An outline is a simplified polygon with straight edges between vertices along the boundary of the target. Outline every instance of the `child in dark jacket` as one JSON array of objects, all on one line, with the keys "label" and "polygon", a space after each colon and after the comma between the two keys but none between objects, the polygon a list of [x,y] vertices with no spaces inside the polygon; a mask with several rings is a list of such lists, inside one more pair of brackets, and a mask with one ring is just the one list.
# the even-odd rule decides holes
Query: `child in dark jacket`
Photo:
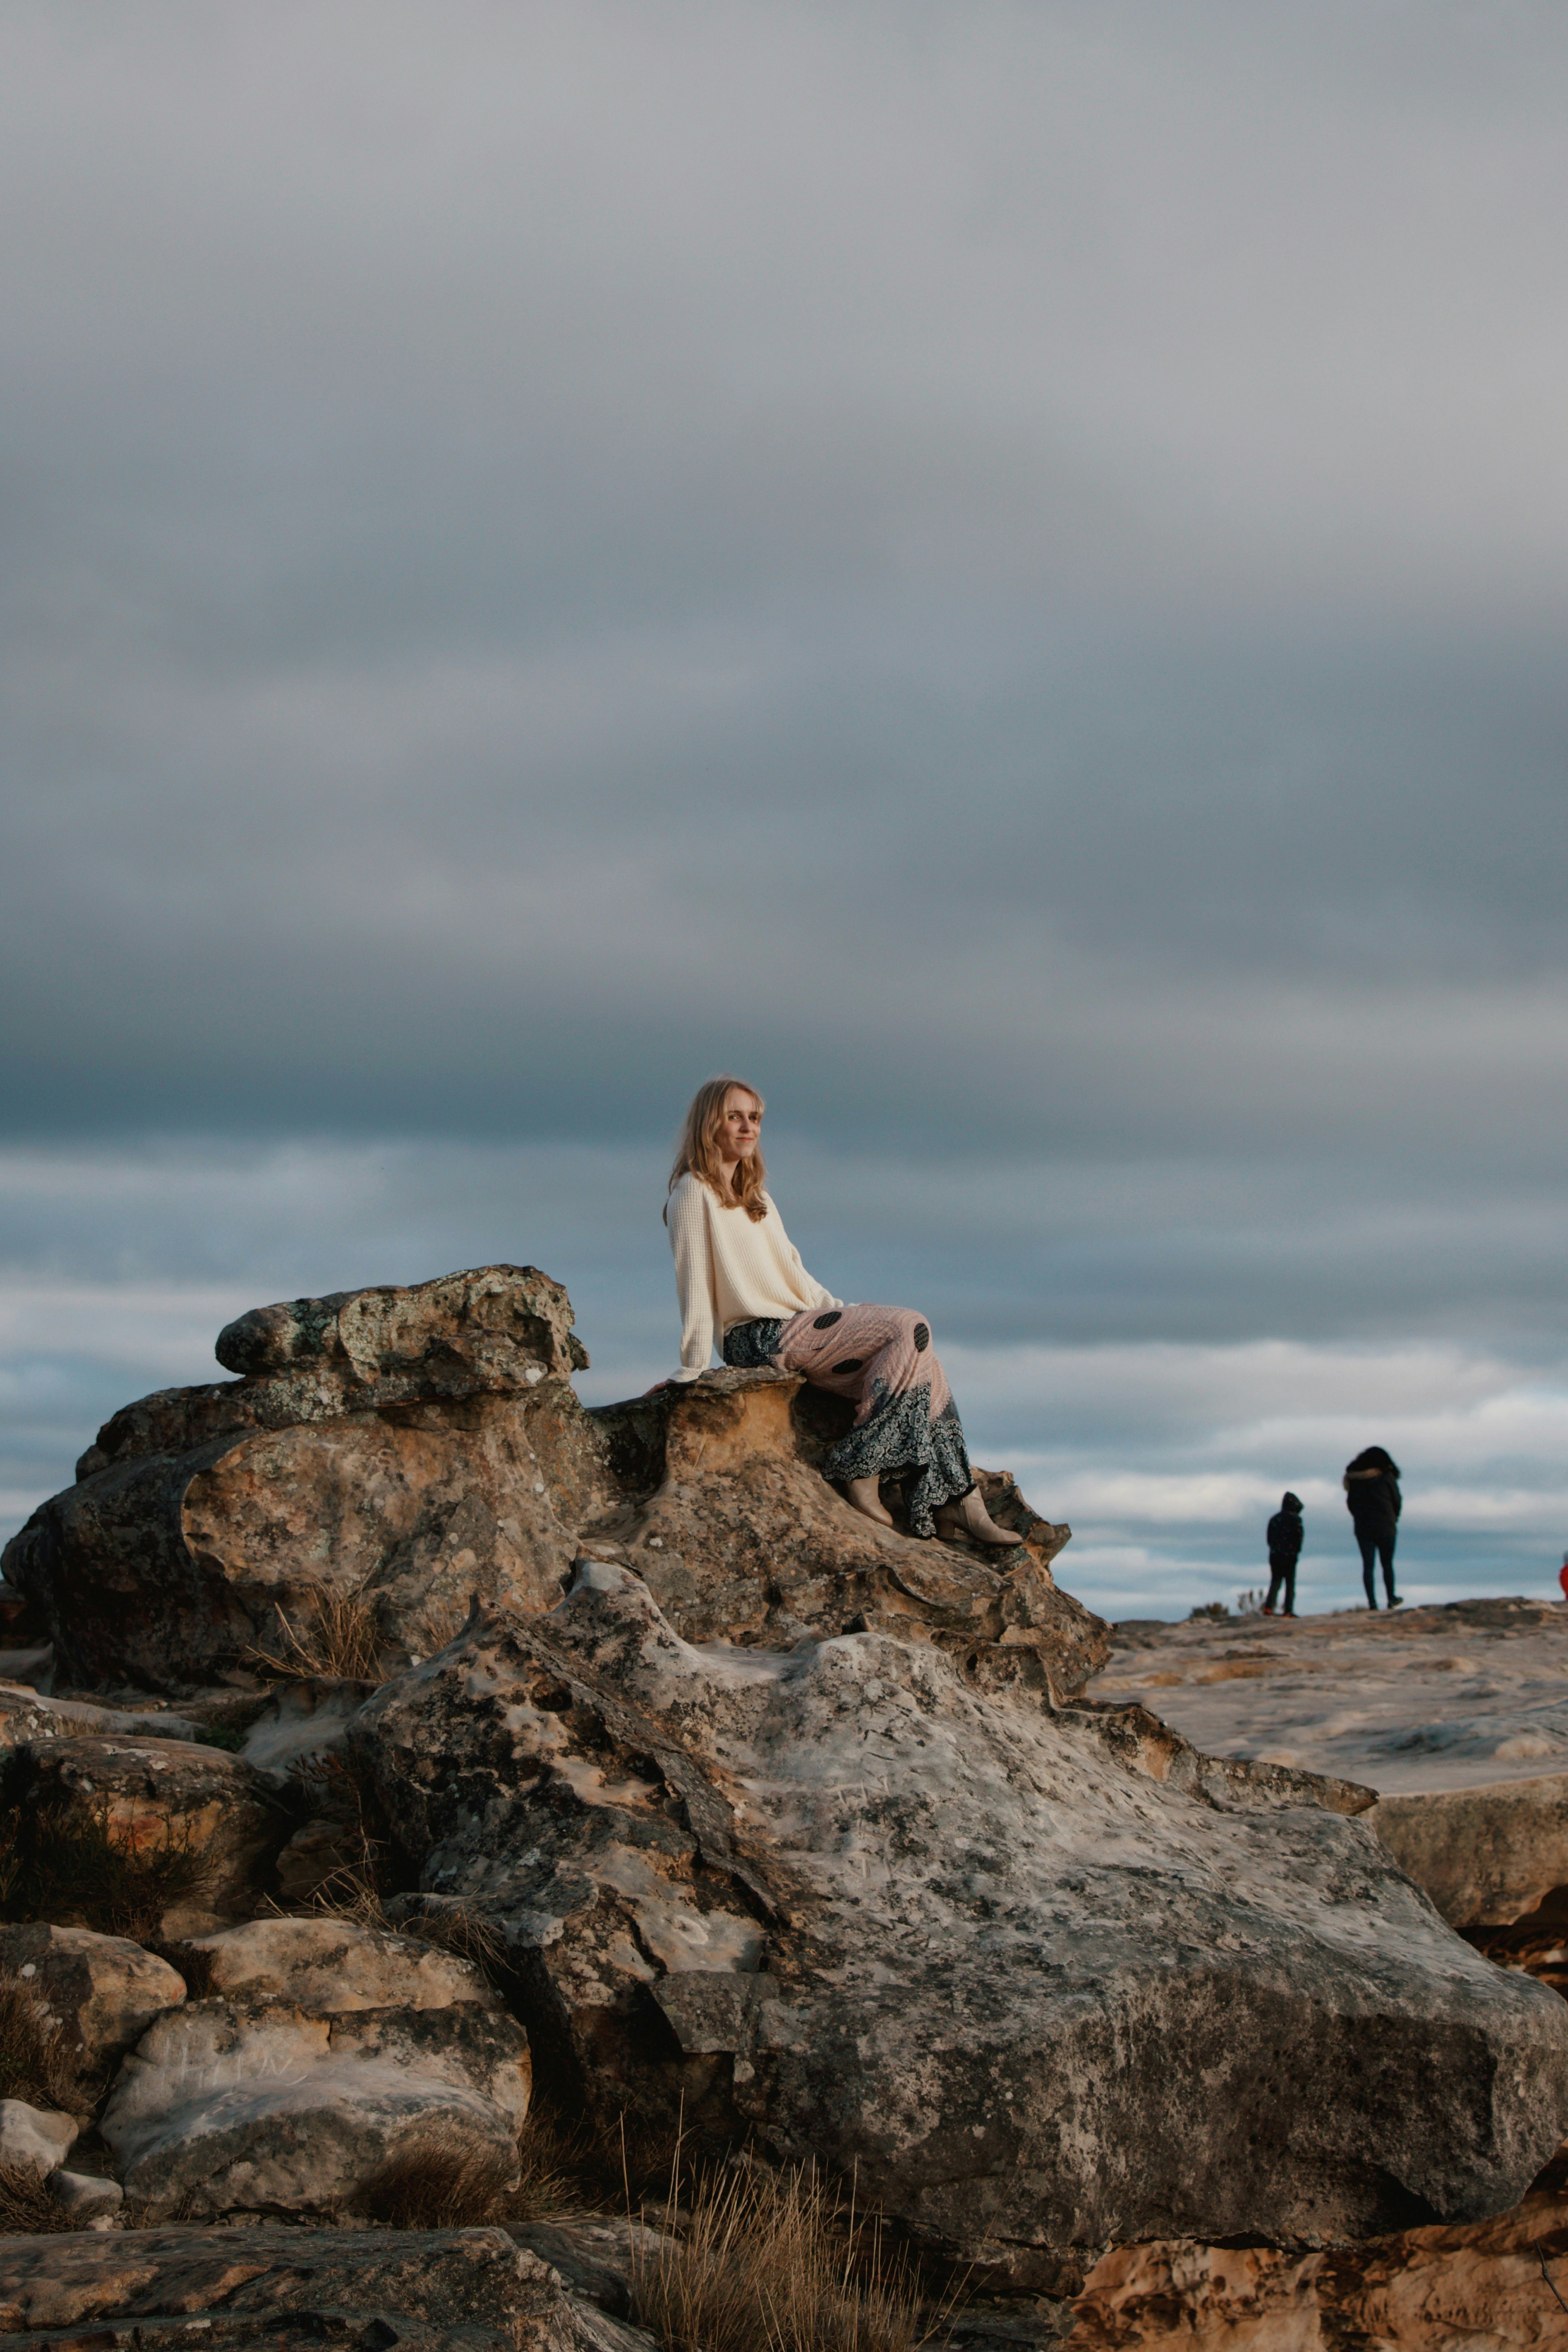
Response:
[{"label": "child in dark jacket", "polygon": [[1303,1541],[1302,1501],[1291,1491],[1283,1494],[1281,1508],[1269,1520],[1266,1532],[1270,1574],[1269,1592],[1261,1614],[1274,1614],[1277,1596],[1283,1588],[1284,1604],[1281,1614],[1294,1618],[1294,1588],[1296,1569]]}]

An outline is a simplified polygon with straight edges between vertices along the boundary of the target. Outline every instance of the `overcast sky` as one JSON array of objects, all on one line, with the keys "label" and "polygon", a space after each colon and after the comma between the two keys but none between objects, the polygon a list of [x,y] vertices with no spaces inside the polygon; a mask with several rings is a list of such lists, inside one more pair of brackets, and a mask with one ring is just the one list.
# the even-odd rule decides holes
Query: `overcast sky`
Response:
[{"label": "overcast sky", "polygon": [[541,4],[0,0],[5,788],[0,887],[5,1134],[0,1147],[0,1521],[15,1526],[129,1395],[210,1374],[217,1325],[260,1300],[506,1258],[541,1264],[572,1290],[597,1402],[647,1383],[674,1360],[674,1292],[658,1213],[672,1131],[696,1081],[736,1066],[765,1089],[773,1188],[809,1265],[837,1293],[919,1304],[936,1324],[975,1447],[1076,1528],[1063,1579],[1111,1613],[1169,1614],[1260,1580],[1261,1521],[1288,1481],[1308,1498],[1308,1602],[1356,1595],[1338,1472],[1375,1439],[1406,1470],[1406,1589],[1551,1591],[1568,1533],[1565,1064],[1568,19],[1558,0],[864,0]]}]

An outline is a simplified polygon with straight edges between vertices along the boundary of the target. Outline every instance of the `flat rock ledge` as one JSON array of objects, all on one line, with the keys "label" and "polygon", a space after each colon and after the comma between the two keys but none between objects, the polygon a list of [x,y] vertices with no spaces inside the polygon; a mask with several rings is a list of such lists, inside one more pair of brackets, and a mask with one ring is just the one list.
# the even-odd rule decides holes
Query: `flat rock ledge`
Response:
[{"label": "flat rock ledge", "polygon": [[293,2347],[344,2340],[381,2352],[396,2344],[415,2344],[423,2352],[580,2352],[573,2311],[557,2273],[498,2228],[399,2232],[260,2227],[167,2229],[7,2238],[0,2283],[0,2333],[17,2352],[73,2340],[109,2347],[119,2337],[141,2346],[198,2342]]}]

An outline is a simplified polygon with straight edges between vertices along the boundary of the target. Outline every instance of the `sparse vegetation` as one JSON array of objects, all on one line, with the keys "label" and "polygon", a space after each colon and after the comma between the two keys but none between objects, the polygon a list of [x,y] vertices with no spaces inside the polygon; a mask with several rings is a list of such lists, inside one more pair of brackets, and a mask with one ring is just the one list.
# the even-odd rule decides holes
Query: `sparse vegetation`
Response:
[{"label": "sparse vegetation", "polygon": [[206,1873],[186,1826],[168,1823],[158,1843],[135,1843],[117,1832],[107,1803],[87,1814],[48,1805],[27,1811],[16,1809],[0,1828],[0,1918],[73,1924],[143,1942],[155,1934],[167,1909],[200,1893]]},{"label": "sparse vegetation", "polygon": [[62,2205],[49,2194],[42,2176],[30,2166],[0,2161],[0,2232],[27,2234],[70,2231],[78,2226]]},{"label": "sparse vegetation", "polygon": [[[308,1911],[398,1936],[417,1938],[469,1960],[492,1981],[505,1965],[505,1947],[499,1935],[484,1918],[461,1903],[448,1901],[428,1910],[393,1917],[388,1912],[379,1887],[373,1861],[344,1864],[329,1874],[315,1887],[304,1906]],[[287,1909],[269,1897],[261,1908],[274,1916],[298,1916],[298,1906]]]},{"label": "sparse vegetation", "polygon": [[285,1679],[347,1679],[376,1683],[380,1679],[382,1647],[376,1601],[364,1580],[338,1589],[320,1584],[311,1589],[297,1619],[291,1618],[279,1601],[273,1604],[280,1627],[280,1647],[272,1651],[255,1644],[248,1653],[253,1662],[270,1674]]},{"label": "sparse vegetation", "polygon": [[497,2219],[515,2168],[515,2160],[507,2151],[480,2146],[454,2133],[440,2140],[425,2137],[394,2155],[352,2200],[356,2210],[382,2227],[412,2230],[476,2227]]},{"label": "sparse vegetation", "polygon": [[777,2174],[738,2166],[695,2175],[676,2235],[673,2212],[657,2244],[633,2256],[632,2315],[672,2352],[915,2352],[936,2334],[906,2268],[887,2257],[878,2226],[857,2217],[852,2204],[805,2167]]},{"label": "sparse vegetation", "polygon": [[0,1969],[0,2098],[15,2098],[43,2109],[82,2109],[85,2104],[76,2087],[75,2074],[60,2027],[51,2024],[26,1982],[11,1970]]},{"label": "sparse vegetation", "polygon": [[1227,1622],[1231,1618],[1231,1612],[1228,1603],[1218,1601],[1193,1608],[1189,1612],[1188,1622]]},{"label": "sparse vegetation", "polygon": [[394,2156],[354,2198],[354,2210],[382,2227],[401,2229],[461,2228],[499,2221],[528,2221],[584,2210],[570,2148],[543,2111],[530,2115],[512,2152],[480,2147],[454,2132],[438,2140],[426,2137]]}]

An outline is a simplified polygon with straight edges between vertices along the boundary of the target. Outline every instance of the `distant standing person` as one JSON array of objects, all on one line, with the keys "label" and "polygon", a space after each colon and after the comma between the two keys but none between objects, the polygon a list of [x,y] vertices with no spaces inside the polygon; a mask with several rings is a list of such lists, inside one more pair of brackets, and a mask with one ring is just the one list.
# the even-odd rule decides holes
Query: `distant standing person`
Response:
[{"label": "distant standing person", "polygon": [[1296,1570],[1303,1541],[1302,1501],[1292,1491],[1283,1493],[1281,1508],[1269,1519],[1266,1534],[1270,1576],[1269,1591],[1261,1614],[1275,1614],[1275,1601],[1282,1588],[1284,1599],[1281,1615],[1295,1617],[1294,1591]]},{"label": "distant standing person", "polygon": [[1345,1468],[1343,1486],[1362,1559],[1367,1606],[1375,1612],[1375,1560],[1381,1559],[1387,1607],[1400,1606],[1400,1597],[1395,1592],[1393,1563],[1397,1523],[1402,1507],[1398,1467],[1387,1452],[1378,1445],[1365,1448]]}]

